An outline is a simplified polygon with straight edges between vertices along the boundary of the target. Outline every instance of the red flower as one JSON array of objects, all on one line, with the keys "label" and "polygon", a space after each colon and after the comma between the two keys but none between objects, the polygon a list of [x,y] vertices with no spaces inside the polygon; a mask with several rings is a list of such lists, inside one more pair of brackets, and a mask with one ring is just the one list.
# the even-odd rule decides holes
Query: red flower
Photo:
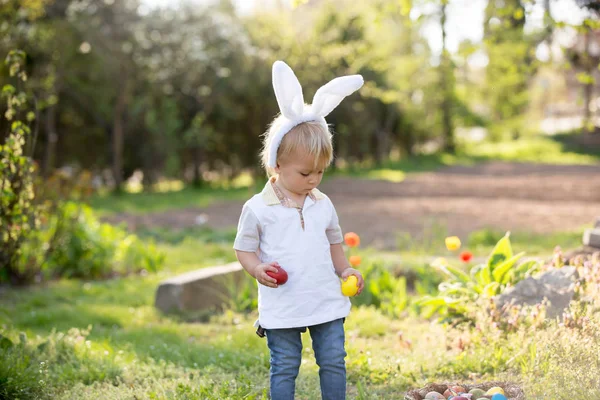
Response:
[{"label": "red flower", "polygon": [[473,255],[471,252],[467,251],[463,251],[459,256],[462,261],[466,263],[470,262],[472,260],[473,256]]},{"label": "red flower", "polygon": [[357,247],[360,243],[360,236],[353,232],[349,232],[345,234],[344,239],[347,246],[352,247]]}]

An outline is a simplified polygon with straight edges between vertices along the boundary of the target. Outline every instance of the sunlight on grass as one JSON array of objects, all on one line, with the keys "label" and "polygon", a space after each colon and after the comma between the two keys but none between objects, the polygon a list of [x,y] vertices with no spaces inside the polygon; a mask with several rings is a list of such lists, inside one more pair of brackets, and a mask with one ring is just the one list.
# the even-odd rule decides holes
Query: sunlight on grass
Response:
[{"label": "sunlight on grass", "polygon": [[397,183],[404,181],[407,175],[402,171],[398,170],[384,169],[380,169],[376,170],[369,171],[366,175],[369,179],[377,179]]},{"label": "sunlight on grass", "polygon": [[513,162],[555,164],[570,164],[587,165],[600,163],[600,153],[596,154],[585,148],[576,148],[563,144],[559,139],[566,141],[563,136],[551,137],[544,135],[523,136],[516,140],[504,140],[496,142],[485,141],[477,142],[462,141],[456,154],[440,153],[413,156],[386,161],[379,166],[368,160],[359,164],[349,165],[343,161],[339,162],[340,167],[333,175],[353,176],[368,179],[375,179],[393,182],[401,182],[406,178],[406,174],[434,171],[447,166],[457,165],[472,166],[482,162],[498,161]]},{"label": "sunlight on grass", "polygon": [[118,195],[106,194],[100,194],[91,198],[90,204],[99,215],[105,215],[113,213],[120,213],[141,214],[151,212],[159,212],[174,209],[193,207],[201,208],[206,207],[215,202],[226,200],[242,200],[248,197],[251,189],[244,186],[226,189],[222,188],[208,188],[202,189],[184,188],[180,190],[160,192],[123,193]]},{"label": "sunlight on grass", "polygon": [[564,149],[562,144],[546,136],[533,136],[531,137],[524,137],[517,140],[506,141],[495,143],[489,142],[477,143],[467,143],[465,146],[465,156],[472,157],[478,159],[510,161],[517,162],[526,162],[556,164],[596,164],[600,161],[600,157],[566,150]]}]

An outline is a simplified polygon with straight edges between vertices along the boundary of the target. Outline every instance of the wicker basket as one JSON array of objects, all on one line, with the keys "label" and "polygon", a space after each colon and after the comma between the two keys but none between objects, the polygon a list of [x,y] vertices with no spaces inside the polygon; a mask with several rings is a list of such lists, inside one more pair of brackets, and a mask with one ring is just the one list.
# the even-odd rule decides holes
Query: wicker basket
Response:
[{"label": "wicker basket", "polygon": [[491,381],[493,382],[487,382],[471,384],[465,384],[453,382],[443,383],[428,383],[425,387],[418,389],[412,389],[406,393],[404,399],[407,400],[423,400],[428,392],[434,391],[442,393],[450,386],[461,386],[466,389],[467,392],[474,388],[479,388],[486,391],[493,387],[500,387],[503,389],[508,400],[525,400],[525,395],[522,389],[515,384],[511,382]]}]

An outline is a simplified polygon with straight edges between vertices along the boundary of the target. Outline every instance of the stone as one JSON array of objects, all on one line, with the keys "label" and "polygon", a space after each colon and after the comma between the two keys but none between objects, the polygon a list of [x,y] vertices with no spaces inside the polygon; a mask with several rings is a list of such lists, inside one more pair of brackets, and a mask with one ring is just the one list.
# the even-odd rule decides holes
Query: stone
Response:
[{"label": "stone", "polygon": [[157,290],[155,298],[155,307],[166,313],[176,311],[180,312],[206,310],[222,310],[230,299],[232,294],[244,279],[250,278],[239,262],[234,262],[229,264],[201,269],[179,275],[161,282]]},{"label": "stone", "polygon": [[583,239],[583,245],[588,246],[596,248],[600,248],[600,228],[596,228],[592,229],[588,229],[584,232]]},{"label": "stone", "polygon": [[530,277],[525,279],[495,298],[497,306],[501,307],[505,304],[512,302],[517,305],[533,305],[540,304],[546,297],[550,303],[546,310],[546,317],[552,319],[558,317],[562,317],[562,313],[569,305],[574,296],[574,283],[578,276],[576,268],[572,266],[566,266],[558,269],[553,268],[547,271],[537,278]]}]

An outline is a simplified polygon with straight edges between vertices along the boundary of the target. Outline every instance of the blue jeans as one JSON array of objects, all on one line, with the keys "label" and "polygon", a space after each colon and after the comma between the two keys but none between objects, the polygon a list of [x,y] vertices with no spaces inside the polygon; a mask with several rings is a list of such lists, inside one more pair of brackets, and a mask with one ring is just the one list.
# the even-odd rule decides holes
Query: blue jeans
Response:
[{"label": "blue jeans", "polygon": [[[323,400],[344,400],[346,392],[345,341],[343,319],[338,319],[333,321],[308,327],[311,336],[316,359],[319,369],[321,392]],[[288,329],[267,329],[266,334],[271,356],[270,361],[270,392],[272,400],[293,400],[295,391],[295,381],[298,374],[301,362],[302,348],[301,333],[306,331],[306,328],[292,328]]]}]

